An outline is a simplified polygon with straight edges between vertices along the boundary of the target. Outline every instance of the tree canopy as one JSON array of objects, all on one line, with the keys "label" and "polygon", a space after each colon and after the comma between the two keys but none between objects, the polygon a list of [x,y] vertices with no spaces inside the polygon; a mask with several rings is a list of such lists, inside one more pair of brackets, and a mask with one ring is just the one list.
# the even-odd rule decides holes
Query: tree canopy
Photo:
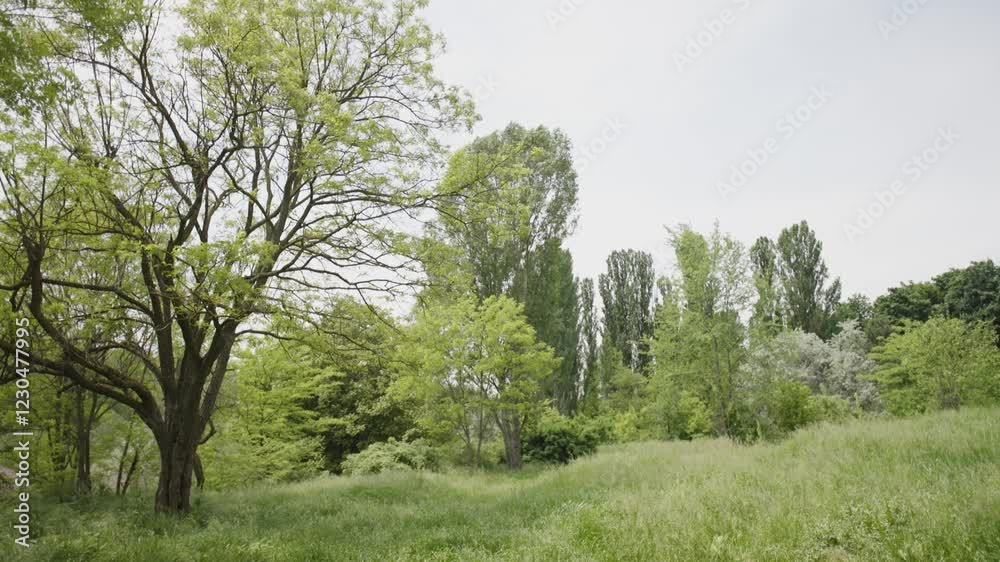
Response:
[{"label": "tree canopy", "polygon": [[[426,175],[443,154],[433,132],[468,126],[474,117],[469,101],[434,76],[433,63],[442,43],[416,14],[423,2],[400,0],[385,5],[358,1],[259,2],[229,0],[221,2],[194,1],[176,8],[125,1],[100,5],[65,3],[41,6],[59,17],[30,19],[31,29],[52,38],[41,55],[45,66],[56,69],[65,91],[60,98],[4,120],[0,134],[0,184],[5,192],[0,236],[16,263],[0,283],[11,302],[25,304],[38,328],[59,352],[35,359],[40,368],[132,408],[155,435],[161,459],[158,511],[188,511],[195,450],[212,416],[238,338],[259,330],[258,315],[277,314],[314,321],[316,295],[328,291],[348,291],[367,297],[409,286],[415,269],[396,219],[409,217],[445,197]],[[142,368],[128,373],[111,361],[118,353],[133,357]],[[161,26],[165,17],[178,18],[184,29],[175,39]]]}]

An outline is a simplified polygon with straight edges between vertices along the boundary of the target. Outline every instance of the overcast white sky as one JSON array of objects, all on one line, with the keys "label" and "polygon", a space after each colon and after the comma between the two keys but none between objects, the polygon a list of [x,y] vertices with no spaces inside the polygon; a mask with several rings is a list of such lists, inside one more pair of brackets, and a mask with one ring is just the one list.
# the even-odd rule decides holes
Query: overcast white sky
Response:
[{"label": "overcast white sky", "polygon": [[[722,229],[750,245],[760,235],[776,236],[784,226],[806,218],[823,240],[830,272],[843,278],[846,294],[860,292],[874,297],[902,281],[919,280],[975,260],[1000,257],[1000,193],[996,180],[1000,135],[1000,3],[995,0],[615,0],[432,0],[424,16],[448,41],[448,53],[439,61],[439,75],[476,93],[482,120],[474,134],[483,135],[512,121],[564,129],[578,148],[589,146],[616,120],[625,127],[600,155],[578,157],[581,212],[579,228],[569,243],[579,276],[597,276],[613,249],[636,248],[652,252],[662,274],[673,266],[663,227],[685,221],[704,232],[718,219]],[[902,194],[862,233],[849,238],[844,225],[858,223],[859,210],[877,203],[874,192],[890,191],[896,181]],[[772,153],[742,187],[723,198],[718,187],[755,151],[759,159],[768,146]],[[708,46],[678,67],[678,59],[712,20],[721,20],[699,38]],[[932,166],[906,162],[928,150]],[[823,87],[832,94],[825,103],[809,92]],[[940,140],[938,131],[950,128],[958,139]],[[895,5],[913,14],[892,20]]]}]

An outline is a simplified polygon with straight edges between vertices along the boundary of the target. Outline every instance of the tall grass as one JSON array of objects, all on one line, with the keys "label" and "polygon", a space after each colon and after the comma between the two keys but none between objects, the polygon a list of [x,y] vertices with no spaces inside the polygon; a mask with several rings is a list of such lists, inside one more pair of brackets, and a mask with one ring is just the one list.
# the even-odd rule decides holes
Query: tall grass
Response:
[{"label": "tall grass", "polygon": [[560,469],[532,470],[524,474],[394,474],[369,477],[322,479],[296,485],[252,488],[237,493],[201,495],[193,516],[180,520],[153,515],[147,500],[50,507],[37,515],[38,543],[25,553],[8,542],[0,550],[0,558],[37,560],[222,561],[419,560],[777,560],[915,560],[1000,561],[1000,409],[946,413],[906,420],[861,422],[808,429],[779,444],[743,448],[723,439],[688,443],[642,443],[610,448]]}]

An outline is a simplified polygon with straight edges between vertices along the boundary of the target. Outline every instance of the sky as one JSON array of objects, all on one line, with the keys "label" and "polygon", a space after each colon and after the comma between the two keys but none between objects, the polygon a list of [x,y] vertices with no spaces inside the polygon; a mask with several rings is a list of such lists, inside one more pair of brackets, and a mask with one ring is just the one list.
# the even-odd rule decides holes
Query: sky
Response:
[{"label": "sky", "polygon": [[437,63],[440,78],[471,91],[482,119],[471,134],[450,139],[453,148],[514,122],[562,129],[573,141],[579,175],[580,220],[568,244],[578,276],[597,277],[612,250],[634,248],[653,254],[660,275],[670,273],[674,265],[665,227],[685,223],[707,232],[717,220],[721,229],[749,246],[761,235],[776,237],[785,226],[807,219],[823,242],[831,274],[842,278],[845,294],[861,293],[874,298],[904,281],[921,281],[981,259],[1000,259],[1000,199],[996,167],[1000,160],[1000,3],[995,0],[658,0],[431,0],[424,19],[447,40],[447,50]]}]

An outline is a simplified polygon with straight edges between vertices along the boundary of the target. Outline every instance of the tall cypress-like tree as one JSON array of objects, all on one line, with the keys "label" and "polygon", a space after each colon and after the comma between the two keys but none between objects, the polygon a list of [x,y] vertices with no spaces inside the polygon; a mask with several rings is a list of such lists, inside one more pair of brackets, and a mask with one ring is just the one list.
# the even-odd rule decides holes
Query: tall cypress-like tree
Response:
[{"label": "tall cypress-like tree", "polygon": [[778,250],[775,243],[767,237],[760,237],[750,250],[750,258],[753,271],[754,284],[757,291],[757,297],[751,322],[751,326],[756,332],[760,332],[764,335],[773,335],[780,331],[782,324],[782,316],[781,285]]},{"label": "tall cypress-like tree", "polygon": [[600,392],[598,367],[599,363],[599,348],[600,328],[598,314],[596,309],[594,284],[592,278],[586,278],[578,281],[579,333],[578,340],[579,344],[578,357],[580,409],[587,413],[595,413]]},{"label": "tall cypress-like tree", "polygon": [[[529,256],[525,273],[528,279],[526,285],[532,288],[525,298],[525,315],[530,325],[535,328],[538,339],[553,348],[556,354],[562,361],[559,368],[548,377],[541,381],[542,390],[560,412],[568,415],[575,412],[578,404],[577,375],[578,371],[579,319],[579,307],[577,293],[577,282],[573,274],[573,262],[571,254],[560,246],[559,240],[551,240],[538,251]],[[520,281],[516,278],[514,286],[520,286]]]},{"label": "tall cypress-like tree", "polygon": [[839,278],[832,279],[822,255],[823,246],[807,223],[804,221],[783,230],[778,239],[777,246],[779,261],[779,272],[787,327],[813,333],[823,338],[829,338],[836,328],[834,314],[841,297],[841,284]]},{"label": "tall cypress-like tree", "polygon": [[654,327],[654,306],[655,274],[652,255],[636,250],[620,250],[612,253],[607,260],[607,271],[599,276],[598,284],[603,303],[604,319],[604,344],[618,350],[626,366],[637,372],[643,372],[650,361],[648,339],[652,336]]}]

